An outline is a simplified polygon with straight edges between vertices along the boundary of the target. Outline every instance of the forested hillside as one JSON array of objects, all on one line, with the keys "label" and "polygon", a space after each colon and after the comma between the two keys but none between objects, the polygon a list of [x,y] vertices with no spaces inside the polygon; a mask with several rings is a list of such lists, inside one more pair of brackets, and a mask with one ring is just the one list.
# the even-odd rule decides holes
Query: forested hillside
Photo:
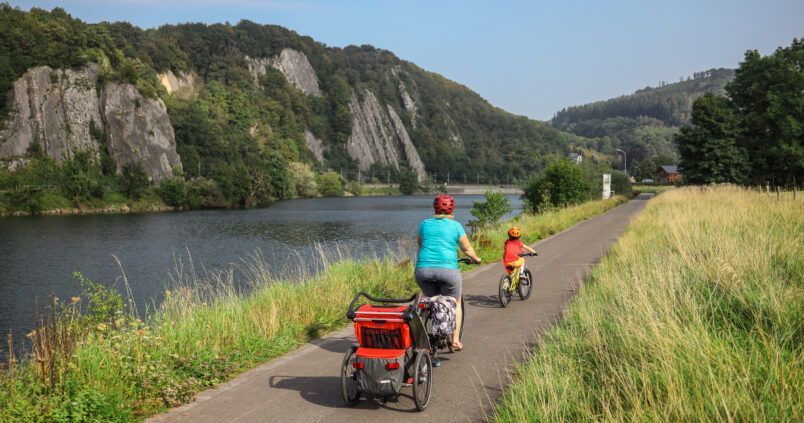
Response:
[{"label": "forested hillside", "polygon": [[[575,137],[533,120],[510,114],[491,105],[470,89],[396,57],[392,52],[366,45],[333,48],[284,28],[245,21],[236,24],[182,24],[144,30],[125,22],[86,24],[61,9],[24,11],[0,4],[0,93],[7,93],[34,68],[45,66],[55,69],[82,69],[90,63],[98,64],[97,91],[99,97],[109,84],[133,84],[144,98],[164,102],[175,136],[175,147],[182,164],[171,182],[186,181],[186,188],[210,200],[206,206],[252,206],[301,194],[292,163],[307,165],[318,177],[327,170],[338,172],[343,182],[379,175],[393,178],[410,171],[421,180],[450,178],[486,181],[523,180],[555,158],[566,156]],[[106,178],[102,185],[130,185],[132,172],[121,177],[109,174],[111,167],[89,165],[81,171],[92,178]],[[4,94],[0,98],[0,153],[3,145],[3,132],[20,113]],[[37,165],[48,141],[33,139],[24,157],[7,156],[4,160]],[[58,184],[41,175],[10,177],[6,169],[5,183]],[[106,155],[103,139],[115,135],[95,131],[100,158]],[[51,169],[60,163],[45,163],[55,179],[64,179],[64,169]],[[64,129],[68,140],[76,134],[67,122]],[[69,114],[69,103],[61,99],[63,113]],[[51,83],[56,84],[61,77],[51,72]],[[132,99],[137,109],[143,100]]]},{"label": "forested hillside", "polygon": [[617,155],[617,148],[624,149],[628,157],[630,167],[638,177],[651,177],[656,165],[677,163],[678,153],[672,139],[681,127],[689,124],[693,102],[708,92],[718,95],[723,94],[725,85],[734,77],[734,70],[721,68],[698,72],[682,81],[654,88],[648,87],[637,91],[633,94],[561,110],[551,121],[551,125],[555,128],[588,138],[586,146],[607,154]]}]

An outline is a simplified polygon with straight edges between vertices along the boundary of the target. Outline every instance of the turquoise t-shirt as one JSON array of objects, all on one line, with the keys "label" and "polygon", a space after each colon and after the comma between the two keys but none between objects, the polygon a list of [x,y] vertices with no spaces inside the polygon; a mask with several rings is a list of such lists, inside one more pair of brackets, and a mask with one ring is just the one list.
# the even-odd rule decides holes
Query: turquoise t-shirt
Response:
[{"label": "turquoise t-shirt", "polygon": [[418,232],[422,240],[422,245],[418,257],[416,265],[417,268],[428,267],[436,267],[458,269],[457,258],[457,240],[465,234],[465,230],[460,223],[448,218],[431,218],[423,221],[419,227]]}]

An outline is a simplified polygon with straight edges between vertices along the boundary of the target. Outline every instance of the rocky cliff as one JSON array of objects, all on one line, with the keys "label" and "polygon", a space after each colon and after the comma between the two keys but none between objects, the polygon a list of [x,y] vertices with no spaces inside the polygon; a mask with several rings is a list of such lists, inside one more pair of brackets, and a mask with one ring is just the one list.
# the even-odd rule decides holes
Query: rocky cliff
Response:
[{"label": "rocky cliff", "polygon": [[180,71],[178,75],[174,74],[174,71],[168,70],[167,72],[158,74],[158,78],[161,83],[169,94],[180,94],[191,93],[196,87],[196,83],[197,75],[193,72],[188,72]]},{"label": "rocky cliff", "polygon": [[97,143],[91,139],[89,132],[90,122],[94,122],[98,127],[103,128],[96,88],[98,69],[94,64],[79,70],[54,70],[45,66],[32,69],[16,82],[7,100],[12,111],[6,124],[6,129],[0,132],[0,158],[8,158],[24,156],[32,143],[38,143],[47,154],[60,162],[72,157],[73,150],[88,151],[97,151]]},{"label": "rocky cliff", "polygon": [[246,65],[254,80],[257,85],[260,76],[265,74],[267,67],[271,66],[281,71],[292,85],[308,94],[316,96],[321,96],[322,92],[318,84],[318,79],[315,71],[304,53],[291,49],[287,48],[282,50],[278,56],[270,58],[252,58],[245,56]]},{"label": "rocky cliff", "polygon": [[109,83],[103,86],[100,101],[101,111],[104,121],[108,138],[108,153],[116,163],[117,171],[121,171],[123,165],[129,162],[139,163],[150,177],[156,182],[172,174],[172,167],[181,167],[181,162],[177,153],[173,128],[170,123],[165,105],[162,101],[142,97],[133,85]]},{"label": "rocky cliff", "polygon": [[140,163],[148,176],[156,182],[170,174],[172,166],[181,166],[175,147],[174,135],[164,105],[161,101],[144,98],[133,85],[110,83],[104,85],[101,93],[97,93],[98,66],[91,64],[79,70],[55,70],[45,66],[31,69],[17,81],[9,94],[8,100],[11,110],[5,129],[0,132],[0,158],[12,159],[15,163],[21,162],[15,159],[25,155],[31,144],[38,143],[47,154],[60,162],[72,157],[74,150],[98,152],[99,144],[89,133],[92,125],[107,132],[109,153],[116,163],[119,171],[124,163],[131,161]]}]

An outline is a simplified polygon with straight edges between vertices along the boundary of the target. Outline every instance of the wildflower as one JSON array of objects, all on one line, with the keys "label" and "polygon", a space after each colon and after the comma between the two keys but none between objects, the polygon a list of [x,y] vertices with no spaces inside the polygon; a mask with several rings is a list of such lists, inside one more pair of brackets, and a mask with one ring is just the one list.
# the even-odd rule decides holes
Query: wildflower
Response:
[{"label": "wildflower", "polygon": [[100,331],[105,331],[106,329],[106,325],[104,323],[100,323],[97,325],[97,329]]},{"label": "wildflower", "polygon": [[166,290],[165,292],[166,296],[170,296],[171,292],[170,290]]},{"label": "wildflower", "polygon": [[79,297],[71,297],[72,303],[74,304],[80,301],[82,299]]},{"label": "wildflower", "polygon": [[32,331],[26,335],[26,337],[31,338],[32,338],[37,335],[37,332],[38,331],[34,330]]},{"label": "wildflower", "polygon": [[139,329],[137,333],[141,336],[144,336],[146,333],[147,332],[143,329]]}]

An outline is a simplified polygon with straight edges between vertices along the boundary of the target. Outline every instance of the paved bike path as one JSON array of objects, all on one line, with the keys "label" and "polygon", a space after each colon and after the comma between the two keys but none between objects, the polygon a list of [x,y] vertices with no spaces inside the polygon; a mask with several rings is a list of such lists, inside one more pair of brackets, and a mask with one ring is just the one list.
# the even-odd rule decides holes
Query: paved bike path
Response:
[{"label": "paved bike path", "polygon": [[563,310],[591,269],[620,235],[631,219],[644,208],[651,195],[642,195],[611,211],[582,222],[534,245],[539,256],[526,258],[535,281],[531,297],[523,302],[515,294],[507,308],[501,308],[497,299],[498,282],[504,270],[500,263],[489,264],[464,274],[464,293],[467,310],[463,352],[441,354],[441,366],[434,370],[432,400],[425,411],[417,412],[411,396],[411,388],[403,388],[398,401],[362,400],[354,407],[346,407],[341,399],[340,368],[344,353],[355,341],[352,327],[329,334],[297,350],[251,370],[216,388],[197,394],[194,401],[148,419],[150,423],[177,422],[355,422],[385,423],[419,421],[484,421],[510,378],[509,373],[515,362],[527,356],[529,349],[537,342],[539,334],[559,319]]}]

